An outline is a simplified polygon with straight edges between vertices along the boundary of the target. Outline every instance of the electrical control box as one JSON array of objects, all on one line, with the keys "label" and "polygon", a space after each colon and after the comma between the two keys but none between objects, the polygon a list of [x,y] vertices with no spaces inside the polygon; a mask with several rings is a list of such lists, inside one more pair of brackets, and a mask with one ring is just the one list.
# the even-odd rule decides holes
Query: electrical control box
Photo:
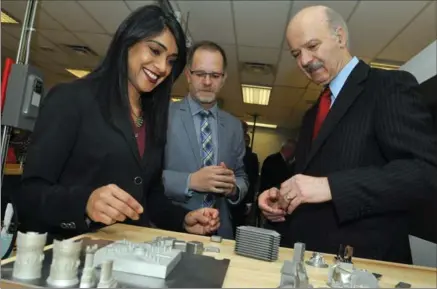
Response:
[{"label": "electrical control box", "polygon": [[12,67],[8,82],[2,118],[2,125],[5,125],[24,130],[32,131],[39,112],[39,108],[44,95],[44,89],[43,74],[33,66],[25,64],[14,64]]}]

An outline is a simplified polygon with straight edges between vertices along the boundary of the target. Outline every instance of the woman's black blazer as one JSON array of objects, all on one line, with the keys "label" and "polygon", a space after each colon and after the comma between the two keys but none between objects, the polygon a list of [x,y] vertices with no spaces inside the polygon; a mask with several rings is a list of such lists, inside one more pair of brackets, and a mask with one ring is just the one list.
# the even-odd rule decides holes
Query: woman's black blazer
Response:
[{"label": "woman's black blazer", "polygon": [[154,225],[159,228],[183,232],[183,221],[187,210],[175,205],[165,196],[162,181],[162,170],[163,148],[146,148],[143,158],[140,157],[128,113],[113,113],[111,120],[106,120],[97,99],[99,80],[81,79],[70,83],[59,84],[50,90],[43,102],[33,131],[22,178],[22,188],[15,198],[19,220],[22,228],[27,231],[47,232],[56,236],[68,237],[90,231],[104,225],[86,222],[86,204],[91,193],[97,188],[110,184],[115,184],[130,194],[144,206],[144,212],[138,221],[127,220],[126,223],[142,226]]}]

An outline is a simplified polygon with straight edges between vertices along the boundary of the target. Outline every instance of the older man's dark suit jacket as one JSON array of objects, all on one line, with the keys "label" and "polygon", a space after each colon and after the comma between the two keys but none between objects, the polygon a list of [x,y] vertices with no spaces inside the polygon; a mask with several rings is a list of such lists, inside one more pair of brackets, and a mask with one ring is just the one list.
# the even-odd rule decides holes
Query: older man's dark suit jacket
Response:
[{"label": "older man's dark suit jacket", "polygon": [[307,112],[304,118],[296,153],[296,172],[307,175],[328,177],[332,197],[332,201],[319,204],[303,204],[289,216],[286,222],[288,230],[283,239],[284,245],[293,246],[294,242],[305,242],[308,250],[330,253],[337,253],[340,243],[354,246],[354,256],[384,260],[411,263],[411,257],[408,236],[408,219],[410,208],[422,204],[430,199],[431,195],[437,193],[437,140],[436,133],[433,129],[431,115],[422,102],[418,90],[418,83],[411,74],[403,71],[387,71],[372,69],[361,61],[354,69],[336,99],[316,139],[312,142],[312,134],[318,103]]}]

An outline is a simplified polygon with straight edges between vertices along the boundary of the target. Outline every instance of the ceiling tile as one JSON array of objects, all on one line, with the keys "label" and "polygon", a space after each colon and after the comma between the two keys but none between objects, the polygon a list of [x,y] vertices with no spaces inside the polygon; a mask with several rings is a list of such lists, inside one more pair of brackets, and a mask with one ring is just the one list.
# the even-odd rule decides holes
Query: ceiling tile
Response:
[{"label": "ceiling tile", "polygon": [[101,0],[97,1],[81,0],[77,2],[95,19],[99,22],[108,33],[113,34],[115,33],[118,27],[123,21],[129,15],[131,11],[128,7],[124,1],[103,1]]},{"label": "ceiling tile", "polygon": [[106,34],[85,33],[83,32],[75,32],[74,35],[99,55],[102,56],[106,55],[107,50],[109,47],[112,37]]},{"label": "ceiling tile", "polygon": [[317,100],[321,93],[321,87],[319,88],[310,88],[306,89],[306,90],[302,98],[302,101],[305,102],[313,102]]},{"label": "ceiling tile", "polygon": [[241,82],[245,84],[257,85],[266,86],[272,86],[274,81],[274,75],[270,74],[264,75],[260,74],[250,73],[246,71],[241,71],[240,76]]},{"label": "ceiling tile", "polygon": [[44,10],[52,17],[70,31],[83,32],[105,33],[104,29],[100,25],[75,1],[66,0],[62,1],[50,1],[46,0],[41,2],[40,8]]},{"label": "ceiling tile", "polygon": [[280,86],[290,86],[294,87],[303,88],[307,86],[309,81],[308,79],[299,69],[294,58],[292,56],[289,51],[283,50],[277,71],[275,83],[273,84]]},{"label": "ceiling tile", "polygon": [[[47,15],[47,13],[39,7],[37,7],[35,19],[35,27],[38,29],[46,29],[61,30],[64,28],[51,17]],[[24,18],[26,9],[27,3],[26,1],[20,1],[15,0],[11,1],[2,1],[1,4],[2,8],[6,11],[12,16],[22,22]],[[20,29],[21,31],[21,26]]]},{"label": "ceiling tile", "polygon": [[238,46],[238,55],[240,62],[254,62],[259,63],[276,65],[278,61],[280,54],[280,49],[274,48],[255,47],[245,46]]},{"label": "ceiling tile", "polygon": [[84,45],[74,34],[68,31],[48,30],[39,30],[38,32],[48,39],[52,42],[60,46],[65,45],[63,44],[76,45]]},{"label": "ceiling tile", "polygon": [[6,32],[3,31],[3,27],[2,29],[1,38],[1,45],[15,52],[16,53],[18,52],[19,40]]},{"label": "ceiling tile", "polygon": [[[401,29],[411,21],[414,17],[427,3],[427,1],[400,1],[396,2],[396,9],[393,8],[393,1],[361,1],[357,9],[349,21],[350,40],[351,46],[351,52],[356,55],[373,58],[399,33]],[[390,58],[386,60],[392,60]]]},{"label": "ceiling tile", "polygon": [[437,23],[436,18],[437,6],[437,2],[431,2],[426,8],[417,18],[413,20],[411,24],[398,35],[377,57],[379,59],[389,59],[402,62],[405,62],[409,60],[420,51],[436,39],[437,31]]},{"label": "ceiling tile", "polygon": [[271,92],[270,101],[269,105],[273,108],[280,107],[284,107],[293,108],[299,101],[302,97],[305,91],[305,89],[301,88],[297,88],[281,86],[274,86]]},{"label": "ceiling tile", "polygon": [[189,13],[188,25],[188,29],[194,41],[208,40],[226,44],[235,44],[235,40],[232,15],[231,10],[231,1],[183,1],[177,1],[182,13],[183,18],[187,18],[187,13]]},{"label": "ceiling tile", "polygon": [[[152,1],[134,0],[124,0],[124,1],[128,7],[129,7],[131,11],[133,11],[143,6],[148,5],[156,5],[157,1]],[[172,2],[171,4],[173,4]]]},{"label": "ceiling tile", "polygon": [[281,48],[287,22],[287,16],[291,6],[291,1],[233,1],[236,30],[238,41],[238,45],[256,46],[263,47]]}]

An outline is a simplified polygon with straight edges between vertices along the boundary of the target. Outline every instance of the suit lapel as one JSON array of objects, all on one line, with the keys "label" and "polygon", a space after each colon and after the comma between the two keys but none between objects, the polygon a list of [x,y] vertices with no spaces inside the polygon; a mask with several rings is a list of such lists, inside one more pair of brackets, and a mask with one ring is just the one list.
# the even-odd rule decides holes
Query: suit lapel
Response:
[{"label": "suit lapel", "polygon": [[226,133],[226,120],[224,116],[219,109],[218,112],[218,136],[217,134],[218,142],[218,146],[217,150],[218,154],[217,159],[217,165],[219,165],[221,161],[225,162],[225,155],[222,153],[226,151],[226,146],[227,142],[225,137]]},{"label": "suit lapel", "polygon": [[[306,160],[304,171],[328,137],[333,131],[342,118],[346,113],[352,104],[360,94],[363,89],[362,81],[366,79],[369,70],[369,66],[363,62],[361,60],[351,73],[337,97],[333,105],[321,127],[319,132],[316,138],[313,142],[308,156]],[[312,122],[314,123],[315,114]],[[312,127],[308,129],[312,130]]]},{"label": "suit lapel", "polygon": [[142,166],[137,144],[135,136],[133,131],[132,124],[130,121],[130,117],[128,113],[119,109],[115,109],[115,107],[113,104],[111,111],[112,119],[112,123],[115,127],[122,135],[128,145],[138,164]]},{"label": "suit lapel", "polygon": [[192,151],[195,157],[197,163],[200,164],[201,162],[200,149],[199,142],[197,139],[197,135],[195,130],[193,118],[190,111],[189,107],[188,98],[186,97],[181,101],[180,105],[180,109],[179,107],[182,122],[190,143]]}]

